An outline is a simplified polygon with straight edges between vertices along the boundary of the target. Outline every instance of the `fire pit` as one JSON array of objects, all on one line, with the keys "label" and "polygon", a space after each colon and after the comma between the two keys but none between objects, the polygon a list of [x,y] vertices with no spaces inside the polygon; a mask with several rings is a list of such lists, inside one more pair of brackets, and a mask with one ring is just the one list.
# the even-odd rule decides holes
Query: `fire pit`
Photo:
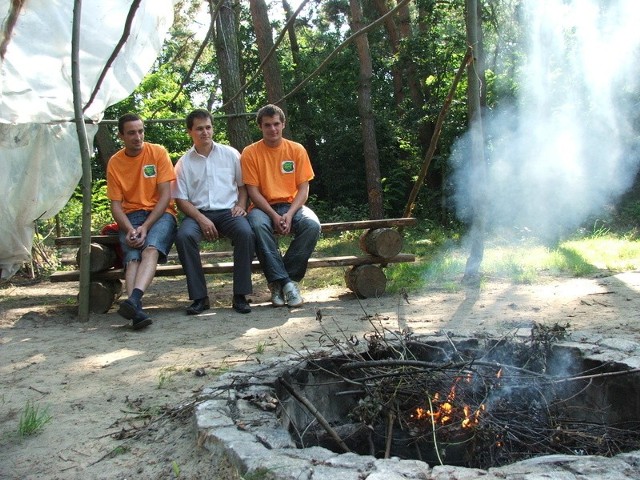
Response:
[{"label": "fire pit", "polygon": [[[608,464],[603,471],[611,471],[611,461],[628,470],[635,461],[635,475],[640,474],[638,453],[626,453],[640,448],[638,373],[631,365],[599,358],[597,345],[570,343],[562,326],[547,328],[535,326],[527,337],[471,339],[455,339],[447,336],[423,338],[394,336],[390,340],[376,330],[368,338],[367,345],[355,347],[349,340],[335,341],[330,350],[289,357],[267,365],[253,366],[225,374],[205,395],[209,400],[200,405],[197,416],[202,443],[213,451],[236,460],[241,470],[267,469],[274,478],[316,478],[299,474],[356,465],[354,473],[409,470],[415,475],[401,478],[430,478],[439,469],[458,469],[485,474],[485,469],[523,468],[524,464],[542,465],[543,458],[570,463],[599,461]],[[344,471],[334,478],[352,478]]]}]

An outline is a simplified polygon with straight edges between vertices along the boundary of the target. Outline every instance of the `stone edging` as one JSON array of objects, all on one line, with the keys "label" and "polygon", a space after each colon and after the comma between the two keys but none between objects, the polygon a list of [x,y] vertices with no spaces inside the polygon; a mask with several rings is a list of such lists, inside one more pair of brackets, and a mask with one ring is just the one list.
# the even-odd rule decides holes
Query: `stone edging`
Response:
[{"label": "stone edging", "polygon": [[[617,455],[612,458],[593,456],[550,455],[529,459],[506,466],[485,470],[451,466],[431,466],[418,460],[382,459],[349,453],[338,454],[321,447],[297,449],[291,437],[276,418],[275,412],[276,402],[273,396],[273,388],[276,378],[301,365],[297,355],[270,359],[259,364],[244,365],[222,375],[210,386],[204,390],[195,411],[198,445],[210,451],[215,459],[226,458],[242,472],[264,472],[264,479],[283,480],[363,480],[421,479],[426,480],[522,479],[545,478],[615,480],[640,478],[640,451]],[[569,346],[579,348],[585,357],[624,363],[635,369],[640,365],[640,344],[626,340],[595,338],[579,343],[562,343]]]}]

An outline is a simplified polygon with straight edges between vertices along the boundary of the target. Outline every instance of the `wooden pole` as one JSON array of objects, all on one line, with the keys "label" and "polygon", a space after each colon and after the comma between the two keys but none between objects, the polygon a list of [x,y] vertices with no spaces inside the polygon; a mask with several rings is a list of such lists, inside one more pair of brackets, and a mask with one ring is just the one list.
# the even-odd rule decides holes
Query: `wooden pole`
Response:
[{"label": "wooden pole", "polygon": [[478,56],[482,54],[480,46],[480,25],[477,0],[466,0],[466,11],[467,41],[474,53],[472,60],[467,67],[468,85],[468,97],[470,145],[470,167],[473,172],[473,178],[470,187],[473,209],[473,217],[470,232],[470,250],[465,269],[463,281],[473,283],[479,282],[479,272],[484,253],[484,242],[486,223],[486,179],[487,175],[484,151],[484,138],[481,108],[481,73],[478,68]]},{"label": "wooden pole", "polygon": [[90,277],[91,210],[91,185],[92,181],[91,168],[91,157],[83,114],[81,92],[79,56],[81,13],[82,0],[75,0],[73,12],[71,62],[74,113],[82,163],[82,191],[83,195],[82,216],[82,230],[80,250],[80,255],[83,260],[80,266],[79,301],[78,316],[81,321],[87,321],[89,317]]}]

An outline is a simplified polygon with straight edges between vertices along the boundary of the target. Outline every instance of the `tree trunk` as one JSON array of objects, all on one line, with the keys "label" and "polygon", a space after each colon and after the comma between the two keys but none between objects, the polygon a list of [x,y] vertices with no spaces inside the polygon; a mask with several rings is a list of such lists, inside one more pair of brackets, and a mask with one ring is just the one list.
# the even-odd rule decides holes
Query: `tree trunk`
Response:
[{"label": "tree trunk", "polygon": [[[294,26],[292,23],[288,29],[288,34],[292,58],[294,65],[293,73],[296,85],[300,84],[303,79],[300,68],[296,68],[301,64],[300,48]],[[308,96],[304,88],[296,96],[297,103],[298,107],[296,117],[298,123],[304,125],[313,125],[312,118],[314,114],[313,109],[307,108],[308,102]],[[312,162],[318,157],[318,148],[316,138],[311,128],[304,128],[305,134],[302,142]],[[294,15],[287,0],[282,1],[283,8],[287,22]]]},{"label": "tree trunk", "polygon": [[[250,0],[249,4],[259,53],[262,63],[274,46],[271,27],[268,15],[268,9],[265,0]],[[269,103],[278,103],[287,117],[287,109],[286,102],[279,102],[284,96],[284,92],[280,69],[276,55],[272,55],[263,66],[263,70],[267,95],[267,99]]]},{"label": "tree trunk", "polygon": [[232,102],[228,102],[241,88],[241,81],[239,55],[236,24],[236,16],[231,0],[221,0],[223,3],[216,19],[215,43],[221,81],[222,93],[225,106],[225,112],[228,116],[227,124],[230,144],[240,151],[252,141],[246,116],[232,116],[246,113],[246,107],[244,93],[239,93]]},{"label": "tree trunk", "polygon": [[105,280],[101,281],[92,281],[89,286],[90,310],[93,313],[100,314],[107,313],[115,301],[121,296],[122,290],[122,282],[119,280]]},{"label": "tree trunk", "polygon": [[[366,180],[370,218],[375,219],[383,218],[384,214],[378,150],[376,140],[375,127],[371,97],[372,63],[367,34],[360,35],[355,39],[360,63],[360,70],[358,96],[359,111],[361,122],[366,175]],[[362,7],[359,0],[350,0],[352,23],[351,28],[354,33],[362,29]]]},{"label": "tree trunk", "polygon": [[473,57],[467,69],[468,81],[468,109],[470,144],[470,164],[472,181],[470,185],[471,205],[473,205],[473,217],[470,234],[471,246],[463,280],[467,282],[476,282],[479,278],[479,271],[484,251],[484,239],[486,223],[486,167],[484,155],[484,140],[481,109],[481,73],[478,69],[479,65],[478,57],[482,52],[479,33],[480,27],[477,0],[466,0],[466,14],[467,40],[473,51]]},{"label": "tree trunk", "polygon": [[[404,101],[404,92],[401,68],[398,62],[394,62],[391,70],[393,90],[394,102],[399,112],[402,110],[402,105]],[[397,58],[400,48],[400,40],[397,26],[393,17],[388,17],[384,22],[384,26],[388,37],[392,56]],[[373,0],[373,4],[380,16],[383,16],[389,12],[388,3],[384,0]]]},{"label": "tree trunk", "polygon": [[94,143],[98,153],[98,157],[104,167],[106,173],[107,164],[112,155],[116,153],[119,149],[119,148],[107,125],[99,123],[97,132],[94,138]]},{"label": "tree trunk", "polygon": [[[416,64],[411,57],[403,67],[407,80],[407,82],[411,99],[414,106],[419,112],[424,106],[425,100],[420,81],[418,77]],[[408,4],[400,8],[399,12],[400,38],[401,41],[410,38],[412,34],[409,6]]]}]

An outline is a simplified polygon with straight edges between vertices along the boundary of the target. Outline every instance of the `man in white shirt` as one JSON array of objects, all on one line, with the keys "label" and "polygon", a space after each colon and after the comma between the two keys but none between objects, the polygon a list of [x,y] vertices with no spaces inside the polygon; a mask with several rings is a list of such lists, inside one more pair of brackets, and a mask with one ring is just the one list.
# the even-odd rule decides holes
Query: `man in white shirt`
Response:
[{"label": "man in white shirt", "polygon": [[187,315],[197,315],[210,308],[205,277],[200,256],[199,242],[203,239],[211,242],[221,236],[229,237],[234,247],[233,294],[232,308],[241,313],[248,313],[252,310],[245,296],[252,293],[251,266],[255,249],[255,237],[246,217],[247,191],[242,181],[239,152],[232,147],[213,142],[212,116],[207,110],[197,109],[188,115],[186,121],[187,130],[194,143],[193,147],[182,156],[175,166],[176,181],[172,183],[172,195],[178,207],[185,215],[178,231],[175,243],[180,261],[186,274],[189,297],[194,302],[187,309]]}]

